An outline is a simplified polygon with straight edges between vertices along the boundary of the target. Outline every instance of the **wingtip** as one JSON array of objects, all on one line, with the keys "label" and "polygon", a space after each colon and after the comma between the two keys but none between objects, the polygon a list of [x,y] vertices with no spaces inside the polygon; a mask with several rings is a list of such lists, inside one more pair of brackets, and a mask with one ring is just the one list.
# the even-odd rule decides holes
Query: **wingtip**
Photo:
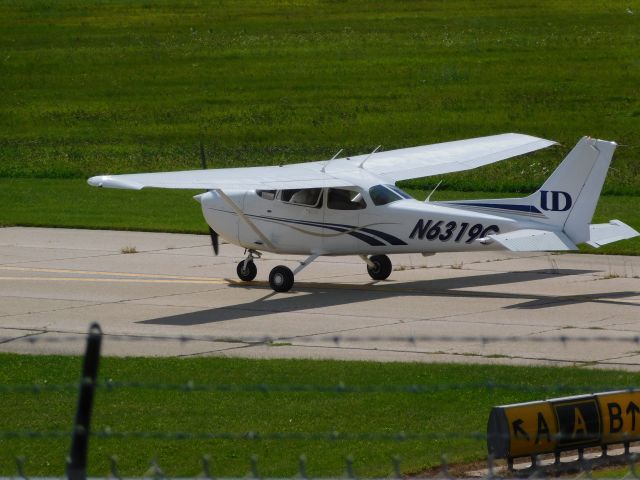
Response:
[{"label": "wingtip", "polygon": [[115,178],[109,175],[104,175],[100,176],[96,176],[92,177],[87,180],[88,184],[92,186],[99,187],[121,189],[139,190],[143,188],[144,185],[134,182],[122,179],[123,178]]},{"label": "wingtip", "polygon": [[105,176],[95,176],[88,179],[87,182],[90,186],[98,187],[102,187],[104,182]]}]

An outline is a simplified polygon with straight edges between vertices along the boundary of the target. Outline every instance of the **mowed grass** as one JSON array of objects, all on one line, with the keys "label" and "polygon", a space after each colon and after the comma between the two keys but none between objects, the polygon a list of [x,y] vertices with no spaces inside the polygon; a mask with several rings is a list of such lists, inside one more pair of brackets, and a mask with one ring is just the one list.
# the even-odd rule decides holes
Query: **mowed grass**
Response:
[{"label": "mowed grass", "polygon": [[[639,79],[640,6],[637,2],[585,1],[578,7],[570,0],[527,2],[470,0],[394,2],[300,0],[296,1],[149,1],[8,0],[0,3],[0,177],[69,178],[111,173],[183,169],[198,167],[197,141],[204,140],[214,166],[266,165],[329,158],[341,147],[347,155],[369,151],[380,144],[387,149],[514,131],[561,141],[563,154],[584,134],[617,141],[622,145],[604,191],[635,195],[640,189],[638,153],[640,108]],[[534,157],[451,177],[445,187],[455,190],[515,191],[535,188],[559,155],[551,150]]]},{"label": "mowed grass", "polygon": [[[199,204],[190,197],[201,192],[151,189],[139,191],[100,189],[88,186],[83,179],[0,179],[0,226],[34,226],[134,230],[206,234],[207,226],[203,218]],[[602,196],[599,202],[593,222],[606,222],[612,219],[619,219],[638,229],[640,228],[640,197],[622,196]],[[431,200],[441,200],[522,196],[526,193],[461,192],[437,189]],[[583,246],[582,250],[591,253],[605,253],[635,255],[640,254],[640,237],[607,245],[599,249]],[[419,199],[424,199],[429,192],[407,187],[407,191]]]},{"label": "mowed grass", "polygon": [[[287,360],[250,360],[215,358],[105,358],[101,359],[100,379],[115,382],[141,382],[149,384],[222,384],[243,387],[254,385],[315,385],[331,387],[342,383],[348,387],[424,385],[433,387],[458,384],[464,387],[428,393],[208,392],[134,388],[102,388],[97,392],[93,423],[95,431],[130,432],[242,433],[251,431],[263,433],[371,433],[378,434],[439,432],[452,437],[428,441],[192,440],[127,438],[123,439],[91,438],[89,470],[94,477],[108,473],[110,455],[118,456],[122,476],[141,476],[155,457],[168,476],[198,475],[203,454],[211,454],[213,473],[217,476],[243,476],[249,471],[251,454],[258,454],[260,475],[283,478],[296,475],[299,455],[307,455],[309,476],[342,476],[347,456],[352,455],[357,476],[386,476],[392,474],[391,456],[400,455],[403,473],[414,473],[439,464],[442,453],[453,463],[480,460],[486,456],[485,441],[463,436],[485,432],[491,406],[637,385],[640,376],[632,373],[571,368],[545,368],[466,365]],[[3,393],[0,431],[70,431],[76,403],[74,391]],[[78,382],[81,361],[74,357],[1,354],[0,359],[0,385],[29,384],[48,386]],[[27,475],[62,475],[69,439],[11,439],[3,439],[0,451],[0,473],[7,475],[15,472],[14,456],[25,455]],[[489,381],[514,387],[490,389],[480,384]]]}]

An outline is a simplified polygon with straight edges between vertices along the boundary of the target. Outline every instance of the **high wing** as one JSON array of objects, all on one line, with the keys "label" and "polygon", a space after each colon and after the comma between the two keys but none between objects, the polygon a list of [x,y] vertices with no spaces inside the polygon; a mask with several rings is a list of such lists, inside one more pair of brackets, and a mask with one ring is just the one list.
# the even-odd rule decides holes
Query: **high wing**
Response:
[{"label": "high wing", "polygon": [[551,146],[557,142],[521,134],[510,133],[498,135],[401,149],[324,161],[275,166],[198,170],[120,175],[107,175],[92,177],[88,182],[93,186],[136,190],[148,187],[180,189],[222,189],[226,190],[273,189],[324,187],[337,187],[357,184],[394,183],[400,180],[410,179],[471,169]]}]

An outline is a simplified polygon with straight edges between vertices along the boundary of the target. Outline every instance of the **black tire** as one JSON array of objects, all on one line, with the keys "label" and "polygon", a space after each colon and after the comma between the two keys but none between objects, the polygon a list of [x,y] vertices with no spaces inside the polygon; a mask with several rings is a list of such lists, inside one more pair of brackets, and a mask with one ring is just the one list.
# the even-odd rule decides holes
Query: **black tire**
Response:
[{"label": "black tire", "polygon": [[367,270],[372,279],[377,280],[384,280],[388,278],[392,271],[392,264],[388,256],[384,255],[374,255],[369,258],[370,261],[374,263],[374,267],[367,265]]},{"label": "black tire", "polygon": [[257,273],[257,268],[254,262],[251,260],[247,262],[245,268],[245,263],[243,259],[243,261],[239,262],[237,266],[237,274],[240,279],[244,281],[252,281],[256,277]]},{"label": "black tire", "polygon": [[277,292],[285,292],[289,291],[292,287],[294,283],[294,276],[292,271],[288,267],[280,265],[273,268],[269,275],[269,283],[272,289]]}]

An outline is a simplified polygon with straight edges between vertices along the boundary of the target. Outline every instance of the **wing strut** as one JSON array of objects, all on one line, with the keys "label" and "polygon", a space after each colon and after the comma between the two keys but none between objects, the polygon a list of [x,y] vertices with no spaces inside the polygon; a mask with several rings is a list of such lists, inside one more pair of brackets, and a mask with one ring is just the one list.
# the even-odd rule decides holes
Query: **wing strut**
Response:
[{"label": "wing strut", "polygon": [[295,275],[305,268],[320,256],[320,254],[316,253],[314,253],[304,260],[304,261],[300,262],[300,264],[293,272],[294,276]]},{"label": "wing strut", "polygon": [[213,190],[218,194],[241,219],[247,224],[266,246],[272,250],[276,250],[276,248],[258,228],[244,213],[236,204],[233,200],[229,197],[220,189]]}]

